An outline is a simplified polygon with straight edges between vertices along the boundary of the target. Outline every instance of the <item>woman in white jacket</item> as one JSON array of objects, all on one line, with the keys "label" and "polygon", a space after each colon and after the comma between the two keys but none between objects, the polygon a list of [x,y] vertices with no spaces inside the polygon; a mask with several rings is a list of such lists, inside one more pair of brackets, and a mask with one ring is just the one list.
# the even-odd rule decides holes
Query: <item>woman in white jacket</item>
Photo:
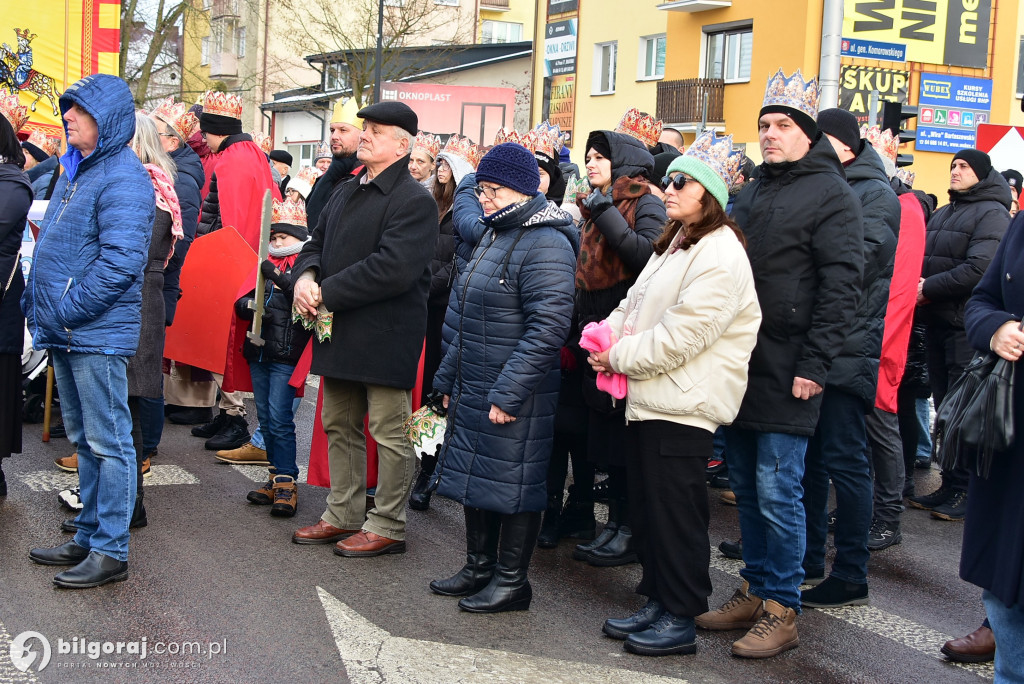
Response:
[{"label": "woman in white jacket", "polygon": [[605,351],[591,354],[589,362],[598,372],[624,374],[627,379],[626,418],[630,435],[629,491],[643,575],[636,592],[648,598],[647,604],[628,618],[606,620],[602,631],[624,641],[626,650],[645,656],[696,652],[694,616],[704,613],[712,589],[709,574],[710,550],[704,468],[713,451],[712,436],[718,426],[729,424],[737,414],[747,385],[747,368],[761,318],[742,232],[724,211],[728,198],[728,188],[738,171],[742,154],[732,151],[731,136],[719,138],[709,131],[698,138],[685,154],[673,161],[663,182],[668,223],[655,245],[655,252],[626,297],[607,319],[614,343]]}]

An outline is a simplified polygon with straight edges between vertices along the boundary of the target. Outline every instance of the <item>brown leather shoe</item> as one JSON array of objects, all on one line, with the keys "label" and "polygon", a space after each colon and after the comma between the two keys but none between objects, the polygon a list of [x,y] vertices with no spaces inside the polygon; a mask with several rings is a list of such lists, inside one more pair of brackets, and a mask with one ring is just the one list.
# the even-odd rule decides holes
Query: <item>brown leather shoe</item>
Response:
[{"label": "brown leather shoe", "polygon": [[996,647],[993,631],[989,628],[982,626],[973,632],[963,637],[947,641],[940,650],[945,655],[952,661],[974,663],[993,661]]},{"label": "brown leather shoe", "polygon": [[141,473],[144,478],[152,477],[151,464],[151,460],[148,456],[141,464]]},{"label": "brown leather shoe", "polygon": [[745,636],[732,644],[732,655],[747,658],[768,658],[799,646],[799,640],[795,623],[796,612],[772,600],[765,600],[761,617]]},{"label": "brown leather shoe", "polygon": [[271,469],[269,474],[268,481],[258,489],[249,492],[246,497],[248,502],[258,505],[269,505],[273,503],[274,495],[273,488],[275,471]]},{"label": "brown leather shoe", "polygon": [[297,487],[293,477],[283,475],[279,475],[274,477],[272,486],[274,498],[273,504],[271,510],[271,515],[279,517],[291,517],[295,515],[298,506]]},{"label": "brown leather shoe", "polygon": [[735,506],[737,505],[736,496],[734,492],[730,490],[724,490],[720,495],[720,502],[724,504]]},{"label": "brown leather shoe", "polygon": [[78,454],[76,452],[68,456],[55,459],[54,464],[61,470],[67,472],[77,473],[78,469]]},{"label": "brown leather shoe", "polygon": [[298,544],[327,544],[337,542],[347,538],[361,531],[337,528],[327,523],[321,519],[316,524],[302,528],[294,532],[292,538],[292,542]]},{"label": "brown leather shoe", "polygon": [[217,460],[233,464],[244,465],[270,465],[266,450],[255,447],[250,441],[245,444],[235,449],[217,451],[215,456]]},{"label": "brown leather shoe", "polygon": [[763,612],[763,600],[749,593],[749,583],[744,581],[742,587],[735,592],[732,598],[716,610],[707,612],[695,618],[696,626],[702,629],[720,631],[739,629],[751,629],[760,618]]},{"label": "brown leather shoe", "polygon": [[371,557],[388,554],[404,553],[406,549],[405,541],[389,539],[371,532],[361,531],[343,541],[338,542],[334,550],[335,554],[346,557]]}]

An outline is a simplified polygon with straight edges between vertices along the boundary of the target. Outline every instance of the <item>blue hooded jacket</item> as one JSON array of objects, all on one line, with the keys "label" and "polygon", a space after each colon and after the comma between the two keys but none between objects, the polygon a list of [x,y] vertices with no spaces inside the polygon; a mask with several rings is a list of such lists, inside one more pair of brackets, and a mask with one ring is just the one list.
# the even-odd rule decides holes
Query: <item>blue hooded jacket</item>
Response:
[{"label": "blue hooded jacket", "polygon": [[22,303],[35,348],[58,348],[73,352],[134,356],[140,333],[142,276],[147,257],[155,211],[155,194],[149,176],[134,152],[128,146],[135,133],[134,103],[128,85],[118,77],[104,74],[87,76],[68,88],[59,100],[62,115],[76,103],[96,120],[99,136],[96,149],[86,158],[73,146],[60,159],[66,171],[59,179],[44,218]]}]

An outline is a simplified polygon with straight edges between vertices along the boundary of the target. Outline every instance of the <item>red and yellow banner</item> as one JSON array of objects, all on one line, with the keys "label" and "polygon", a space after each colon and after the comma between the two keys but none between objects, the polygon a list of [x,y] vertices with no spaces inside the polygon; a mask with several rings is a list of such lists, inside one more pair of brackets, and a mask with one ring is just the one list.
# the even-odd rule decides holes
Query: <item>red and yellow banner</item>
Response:
[{"label": "red and yellow banner", "polygon": [[38,129],[50,135],[64,135],[57,101],[67,86],[87,75],[95,73],[118,74],[120,0],[44,0],[40,2],[6,2],[0,17],[0,90],[19,94],[22,104],[30,107],[30,120],[21,131],[24,135]]}]

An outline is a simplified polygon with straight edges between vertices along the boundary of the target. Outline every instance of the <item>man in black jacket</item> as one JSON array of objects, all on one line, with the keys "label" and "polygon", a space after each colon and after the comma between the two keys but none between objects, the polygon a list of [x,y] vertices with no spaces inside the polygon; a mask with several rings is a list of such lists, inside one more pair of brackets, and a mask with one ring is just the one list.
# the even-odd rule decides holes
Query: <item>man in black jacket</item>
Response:
[{"label": "man in black jacket", "polygon": [[800,595],[803,606],[820,608],[867,603],[868,536],[872,518],[873,485],[868,454],[867,416],[874,408],[890,281],[892,277],[901,209],[897,196],[891,188],[880,157],[866,140],[861,139],[858,122],[852,113],[838,108],[821,111],[817,122],[844,167],[848,182],[861,203],[864,230],[862,295],[843,344],[828,373],[822,398],[820,417],[807,451],[804,481],[804,500],[807,522],[807,547],[803,562],[806,581],[824,578],[828,527],[827,518],[830,478],[836,489],[835,558],[827,580]]},{"label": "man in black jacket", "polygon": [[[927,224],[924,266],[917,300],[925,323],[928,354],[928,369],[934,403],[938,407],[952,384],[958,379],[975,353],[966,338],[963,320],[965,304],[990,263],[1010,220],[1011,193],[1007,181],[993,168],[988,154],[974,149],[964,149],[955,155],[951,164],[950,203],[935,212]],[[934,518],[945,520],[962,520],[965,514],[969,473],[965,467],[959,466],[950,471],[943,470],[940,488],[930,494],[911,497],[908,502],[914,507],[931,511]]]},{"label": "man in black jacket", "polygon": [[[409,152],[419,124],[415,113],[405,103],[380,102],[357,112],[365,121],[357,154],[365,169],[335,192],[292,270],[299,275],[294,288],[294,306],[308,317],[332,313],[331,340],[314,341],[312,372],[323,377],[322,419],[327,436],[331,489],[321,521],[294,532],[293,542],[303,544],[338,543],[334,552],[343,556],[371,556],[405,552],[405,503],[412,485],[416,456],[401,427],[411,410],[411,390],[414,385],[426,327],[430,265],[439,228],[436,205],[430,194],[408,172]],[[366,465],[363,417],[369,411],[369,432],[378,445],[378,479],[374,509],[365,512]]]},{"label": "man in black jacket", "polygon": [[697,627],[714,630],[751,629],[732,646],[734,656],[765,659],[797,646],[796,615],[799,611],[806,535],[802,484],[806,449],[817,424],[822,392],[835,357],[839,354],[860,300],[864,236],[860,203],[848,185],[840,163],[827,139],[819,133],[815,120],[819,90],[816,78],[806,83],[799,72],[787,80],[780,70],[769,82],[758,123],[760,146],[764,160],[757,178],[745,185],[736,201],[733,215],[747,236],[747,247],[763,318],[749,366],[748,387],[738,416],[725,437],[731,487],[736,495],[743,541],[744,585],[725,606],[696,618]]},{"label": "man in black jacket", "polygon": [[330,124],[330,143],[332,158],[330,166],[316,181],[306,200],[308,225],[314,227],[318,225],[321,212],[324,210],[338,184],[350,178],[360,162],[356,157],[356,153],[362,130],[357,114],[357,106],[354,97],[343,103],[340,99],[335,105]]}]

